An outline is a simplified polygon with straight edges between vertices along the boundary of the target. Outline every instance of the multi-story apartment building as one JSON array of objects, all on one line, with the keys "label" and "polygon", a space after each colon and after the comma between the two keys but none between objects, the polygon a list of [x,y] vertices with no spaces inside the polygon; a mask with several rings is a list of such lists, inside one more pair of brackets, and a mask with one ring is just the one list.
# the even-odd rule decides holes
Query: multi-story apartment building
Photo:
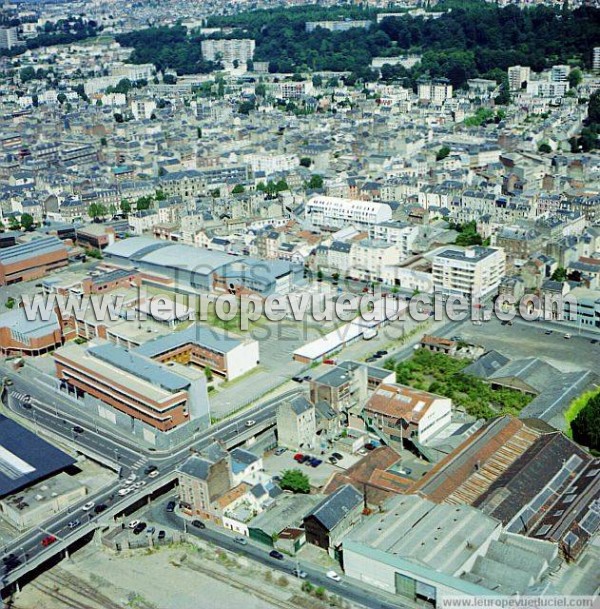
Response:
[{"label": "multi-story apartment building", "polygon": [[429,102],[435,105],[441,105],[445,101],[453,97],[453,88],[451,82],[445,79],[435,79],[430,81],[420,81],[418,84],[418,97],[421,102]]},{"label": "multi-story apartment building", "polygon": [[5,49],[10,50],[16,47],[25,44],[19,40],[18,33],[18,29],[15,27],[2,27],[0,30],[0,49]]},{"label": "multi-story apartment building", "polygon": [[225,64],[234,64],[235,61],[240,65],[245,65],[247,61],[252,60],[255,48],[255,41],[251,39],[209,39],[201,41],[201,48],[204,59],[210,61],[221,61]]},{"label": "multi-story apartment building", "polygon": [[476,246],[468,249],[446,249],[434,257],[432,269],[434,287],[434,291],[445,297],[459,296],[482,300],[486,300],[497,294],[501,279],[505,275],[506,263],[506,257],[503,250]]},{"label": "multi-story apartment building", "polygon": [[400,258],[404,259],[408,257],[412,254],[414,244],[419,234],[419,230],[417,226],[399,221],[391,221],[369,226],[369,237],[374,240],[381,241],[398,246]]},{"label": "multi-story apartment building", "polygon": [[298,396],[281,403],[277,410],[277,422],[278,444],[293,450],[297,450],[301,448],[307,449],[314,446],[316,441],[316,413],[314,405],[303,396]]},{"label": "multi-story apartment building", "polygon": [[369,280],[382,281],[383,269],[387,266],[397,265],[401,261],[400,248],[397,244],[391,244],[384,241],[367,239],[352,244],[350,259],[351,266],[350,271],[351,276],[360,279]]},{"label": "multi-story apartment building", "polygon": [[305,29],[308,34],[319,28],[325,29],[334,32],[343,32],[355,28],[369,29],[372,24],[371,20],[347,20],[327,20],[308,22],[305,23]]},{"label": "multi-story apartment building", "polygon": [[512,66],[508,68],[508,82],[510,91],[517,91],[521,89],[524,83],[527,83],[530,79],[531,70],[530,67],[517,65],[518,66]]},{"label": "multi-story apartment building", "polygon": [[339,197],[315,196],[306,203],[305,216],[315,227],[335,229],[343,228],[349,224],[353,224],[359,227],[366,228],[373,224],[377,224],[391,220],[392,216],[392,211],[390,206],[384,203],[348,199]]}]

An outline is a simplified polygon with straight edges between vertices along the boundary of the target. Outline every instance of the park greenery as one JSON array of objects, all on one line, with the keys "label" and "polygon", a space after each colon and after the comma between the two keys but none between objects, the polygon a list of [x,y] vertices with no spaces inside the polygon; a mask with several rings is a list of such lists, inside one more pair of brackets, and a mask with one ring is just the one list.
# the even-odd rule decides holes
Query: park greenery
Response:
[{"label": "park greenery", "polygon": [[464,373],[464,369],[471,363],[468,359],[456,358],[440,353],[434,353],[425,349],[418,349],[411,358],[396,365],[392,362],[386,362],[386,368],[396,370],[396,382],[453,399],[455,407],[463,408],[467,413],[478,418],[488,419],[503,414],[517,415],[532,400],[530,396],[511,389],[493,389],[482,380]]},{"label": "park greenery", "polygon": [[279,486],[284,490],[291,490],[293,493],[306,494],[310,493],[310,484],[308,476],[298,469],[288,469],[283,472]]},{"label": "park greenery", "polygon": [[587,152],[600,147],[600,142],[599,138],[600,132],[600,91],[596,91],[590,97],[588,103],[588,116],[586,120],[585,125],[581,132],[578,136],[571,138],[570,142],[571,146],[571,151],[575,153],[580,152]]},{"label": "park greenery", "polygon": [[[422,54],[421,62],[409,70],[399,65],[385,65],[382,74],[383,80],[402,79],[414,87],[420,77],[446,77],[457,87],[464,87],[469,78],[481,76],[505,83],[505,70],[512,65],[530,65],[536,72],[558,63],[574,62],[590,67],[592,41],[600,39],[600,9],[588,6],[569,11],[543,6],[521,9],[514,6],[501,7],[481,1],[462,2],[436,20],[405,16],[401,12],[376,24],[374,10],[355,7],[318,7],[313,5],[249,11],[234,15],[212,16],[208,26],[232,28],[226,36],[233,38],[253,38],[256,42],[254,61],[269,61],[271,72],[290,73],[327,70],[351,72],[345,79],[347,84],[378,79],[378,74],[369,68],[373,57],[394,57],[409,53]],[[153,62],[159,70],[172,69],[181,74],[210,72],[219,66],[202,58],[200,42],[204,37],[179,25],[172,27],[156,27],[119,35],[116,41],[134,49],[130,60],[136,63]],[[374,20],[369,29],[354,28],[344,32],[334,32],[321,28],[306,33],[305,22],[344,18]]]}]

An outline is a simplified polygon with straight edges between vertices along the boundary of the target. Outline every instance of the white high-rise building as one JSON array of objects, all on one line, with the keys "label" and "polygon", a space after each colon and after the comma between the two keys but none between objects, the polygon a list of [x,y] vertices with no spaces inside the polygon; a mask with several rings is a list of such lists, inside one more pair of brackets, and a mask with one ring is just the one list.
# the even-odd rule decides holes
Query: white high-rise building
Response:
[{"label": "white high-rise building", "polygon": [[566,65],[556,65],[551,67],[551,82],[568,82],[568,78],[570,71],[570,66]]},{"label": "white high-rise building", "polygon": [[598,72],[599,70],[600,72],[600,47],[594,47],[593,52],[593,70]]},{"label": "white high-rise building", "polygon": [[225,65],[232,64],[237,61],[240,66],[244,66],[247,62],[253,58],[255,47],[255,41],[251,39],[208,39],[201,42],[202,57],[206,60],[211,61],[222,61]]},{"label": "white high-rise building", "polygon": [[18,37],[18,31],[16,27],[12,27],[10,28],[0,28],[0,49],[7,49],[9,50],[23,44]]},{"label": "white high-rise building", "polygon": [[508,68],[508,79],[509,87],[510,91],[517,91],[521,89],[524,83],[528,82],[530,79],[531,70],[530,67],[517,65],[518,66],[512,66]]},{"label": "white high-rise building", "polygon": [[453,98],[453,88],[451,83],[445,79],[435,79],[435,80],[418,83],[418,96],[420,101],[426,102],[430,102],[434,104],[440,105],[447,99]]},{"label": "white high-rise building", "polygon": [[474,298],[485,300],[497,294],[501,279],[505,276],[506,264],[506,256],[504,250],[477,246],[465,249],[448,248],[435,256],[432,268],[434,291],[445,297],[458,296]]}]

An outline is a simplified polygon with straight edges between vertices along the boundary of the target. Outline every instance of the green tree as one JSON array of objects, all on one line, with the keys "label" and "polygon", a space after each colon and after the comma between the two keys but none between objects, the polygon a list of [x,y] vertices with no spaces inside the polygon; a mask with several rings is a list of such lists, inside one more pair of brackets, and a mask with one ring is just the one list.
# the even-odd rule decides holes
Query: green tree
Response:
[{"label": "green tree", "polygon": [[88,215],[95,220],[106,216],[108,212],[107,208],[103,204],[97,203],[91,203],[88,208]]},{"label": "green tree", "polygon": [[551,147],[548,143],[544,142],[542,142],[538,147],[538,151],[541,153],[547,154],[552,152],[552,148]]},{"label": "green tree", "polygon": [[451,149],[447,146],[443,146],[437,151],[436,156],[436,160],[439,161],[444,159],[450,155]]},{"label": "green tree", "polygon": [[120,204],[121,213],[128,214],[131,212],[131,205],[128,201],[124,200],[122,200]]},{"label": "green tree", "polygon": [[323,85],[323,81],[322,77],[318,74],[314,74],[312,78],[312,82],[313,86],[317,87],[321,87]]},{"label": "green tree", "polygon": [[5,303],[5,307],[9,309],[13,309],[16,303],[15,298],[11,296],[12,297],[8,297]]},{"label": "green tree", "polygon": [[29,231],[33,230],[34,226],[34,218],[28,213],[23,213],[21,216],[21,225],[24,230]]},{"label": "green tree", "polygon": [[300,160],[300,165],[304,167],[308,168],[311,166],[312,162],[311,158],[309,157],[302,157]]},{"label": "green tree", "polygon": [[107,145],[107,138],[105,137],[101,137],[100,141],[100,145],[103,147],[106,147]]},{"label": "green tree", "polygon": [[555,281],[562,282],[566,281],[567,279],[567,273],[566,269],[562,267],[558,267],[552,274],[551,279]]},{"label": "green tree", "polygon": [[158,201],[165,201],[167,198],[166,194],[161,190],[157,190],[155,194],[155,200]]},{"label": "green tree", "polygon": [[311,189],[321,189],[323,186],[323,177],[317,174],[313,174],[315,175],[312,175],[310,180],[307,186]]},{"label": "green tree", "polygon": [[204,373],[206,378],[209,382],[213,380],[213,373],[211,368],[207,366],[207,367],[204,368]]},{"label": "green tree", "polygon": [[600,451],[600,393],[590,398],[588,402],[577,415],[571,423],[571,429],[573,434],[573,438],[579,443],[589,448],[594,451]]},{"label": "green tree", "polygon": [[577,88],[582,81],[583,76],[581,70],[578,68],[574,68],[569,74],[568,79],[570,88]]},{"label": "green tree", "polygon": [[310,491],[310,484],[308,476],[298,469],[290,469],[284,471],[279,486],[284,490],[289,490],[294,493],[303,494],[308,494]]},{"label": "green tree", "polygon": [[96,259],[101,259],[103,258],[102,253],[99,249],[93,248],[91,248],[87,250],[86,254],[90,257]]},{"label": "green tree", "polygon": [[317,274],[317,279],[320,283],[323,279],[323,271],[320,269],[318,269]]},{"label": "green tree", "polygon": [[264,98],[266,95],[266,85],[263,83],[258,83],[255,88],[255,94],[256,96]]},{"label": "green tree", "polygon": [[124,117],[122,113],[114,113],[114,118],[117,123],[123,123],[124,121]]},{"label": "green tree", "polygon": [[57,101],[62,105],[67,99],[67,97],[65,93],[62,92],[57,95]]},{"label": "green tree", "polygon": [[9,229],[12,230],[18,230],[22,227],[21,226],[20,222],[13,216],[12,215],[9,219]]},{"label": "green tree", "polygon": [[153,202],[153,197],[149,195],[148,196],[144,196],[139,198],[136,202],[136,209],[137,211],[141,211],[146,210],[150,208]]},{"label": "green tree", "polygon": [[232,194],[241,194],[245,192],[245,189],[243,185],[241,184],[237,184],[232,190]]}]

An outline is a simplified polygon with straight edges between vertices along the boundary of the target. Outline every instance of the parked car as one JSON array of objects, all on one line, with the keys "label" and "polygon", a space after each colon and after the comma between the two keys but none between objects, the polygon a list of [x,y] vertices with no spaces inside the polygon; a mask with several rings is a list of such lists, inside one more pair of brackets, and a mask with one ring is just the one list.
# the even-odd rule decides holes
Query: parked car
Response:
[{"label": "parked car", "polygon": [[341,578],[335,571],[331,570],[326,573],[326,577],[336,582],[340,582],[341,580]]},{"label": "parked car", "polygon": [[302,579],[306,579],[307,577],[307,573],[300,569],[295,568],[291,570],[291,574],[295,577]]},{"label": "parked car", "polygon": [[365,444],[364,447],[367,451],[371,451],[375,449],[376,448],[375,444],[369,442]]},{"label": "parked car", "polygon": [[312,461],[313,457],[309,455],[304,455],[304,456],[301,462],[300,463],[307,465],[305,466],[310,466]]},{"label": "parked car", "polygon": [[386,350],[378,350],[376,353],[376,355],[383,356],[388,355],[388,351]]},{"label": "parked car", "polygon": [[71,521],[68,523],[68,527],[69,529],[73,529],[77,527],[81,524],[80,520],[76,519],[76,520]]},{"label": "parked car", "polygon": [[142,480],[135,482],[133,486],[136,490],[137,489],[141,488],[146,485],[146,481]]},{"label": "parked car", "polygon": [[301,463],[304,457],[305,456],[301,453],[296,453],[293,458],[293,459],[299,463]]},{"label": "parked car", "polygon": [[298,383],[302,383],[303,382],[303,378],[298,376],[294,376],[293,378],[292,376],[292,380]]},{"label": "parked car", "polygon": [[243,537],[237,537],[234,539],[235,543],[242,545],[247,545],[248,543],[247,539]]},{"label": "parked car", "polygon": [[332,454],[332,458],[333,457],[339,461],[343,459],[343,455],[338,452],[333,452]]},{"label": "parked car", "polygon": [[137,478],[136,474],[132,473],[126,478],[126,482],[130,484],[134,482]]},{"label": "parked car", "polygon": [[150,478],[156,478],[159,474],[159,470],[155,470],[148,474],[149,479]]},{"label": "parked car", "polygon": [[140,524],[140,520],[136,519],[135,519],[128,523],[128,528],[133,529],[134,529]]},{"label": "parked car", "polygon": [[363,448],[360,448],[357,452],[358,455],[364,456],[368,454],[368,451]]},{"label": "parked car", "polygon": [[303,378],[304,381],[310,381],[312,377],[309,375],[305,375]]},{"label": "parked car", "polygon": [[336,364],[336,360],[334,359],[324,359],[323,362],[323,364],[331,365],[335,365]]},{"label": "parked car", "polygon": [[338,460],[335,457],[331,456],[328,460],[330,463],[334,465],[337,464]]},{"label": "parked car", "polygon": [[147,476],[158,469],[156,465],[150,464],[144,469],[144,472]]},{"label": "parked car", "polygon": [[147,528],[146,531],[147,534],[153,534],[155,531],[156,530],[154,526],[151,526]]},{"label": "parked car", "polygon": [[129,494],[133,490],[129,487],[125,487],[125,488],[120,489],[117,494],[120,496],[125,496]]},{"label": "parked car", "polygon": [[367,364],[368,363],[372,363],[378,360],[376,359],[378,358],[371,356],[365,360]]},{"label": "parked car", "polygon": [[269,556],[275,559],[279,560],[283,560],[284,558],[283,554],[280,552],[276,550],[273,550],[269,552]]},{"label": "parked car", "polygon": [[136,535],[138,535],[145,530],[147,526],[145,522],[141,522],[134,528],[133,533]]},{"label": "parked car", "polygon": [[195,519],[196,520],[192,520],[191,524],[195,527],[201,529],[205,529],[206,527],[206,526],[202,521]]},{"label": "parked car", "polygon": [[169,501],[166,507],[166,511],[170,513],[174,512],[176,506],[176,502],[174,501]]},{"label": "parked car", "polygon": [[570,333],[566,333],[564,336],[565,339],[569,339],[571,338],[571,334]]},{"label": "parked car", "polygon": [[313,457],[310,461],[310,463],[311,467],[315,468],[322,464],[323,461],[321,459],[315,458]]},{"label": "parked car", "polygon": [[94,508],[95,504],[93,501],[90,501],[82,506],[82,510],[87,512],[88,511],[92,510]]},{"label": "parked car", "polygon": [[553,334],[553,331],[551,330],[546,330],[545,333],[545,335],[549,335]]},{"label": "parked car", "polygon": [[288,450],[284,447],[279,447],[274,451],[274,455],[279,456],[285,453]]},{"label": "parked car", "polygon": [[46,547],[52,544],[57,541],[57,538],[53,535],[48,535],[42,539],[41,546]]},{"label": "parked car", "polygon": [[166,532],[164,530],[160,530],[158,533],[158,540],[164,540],[166,536]]}]

